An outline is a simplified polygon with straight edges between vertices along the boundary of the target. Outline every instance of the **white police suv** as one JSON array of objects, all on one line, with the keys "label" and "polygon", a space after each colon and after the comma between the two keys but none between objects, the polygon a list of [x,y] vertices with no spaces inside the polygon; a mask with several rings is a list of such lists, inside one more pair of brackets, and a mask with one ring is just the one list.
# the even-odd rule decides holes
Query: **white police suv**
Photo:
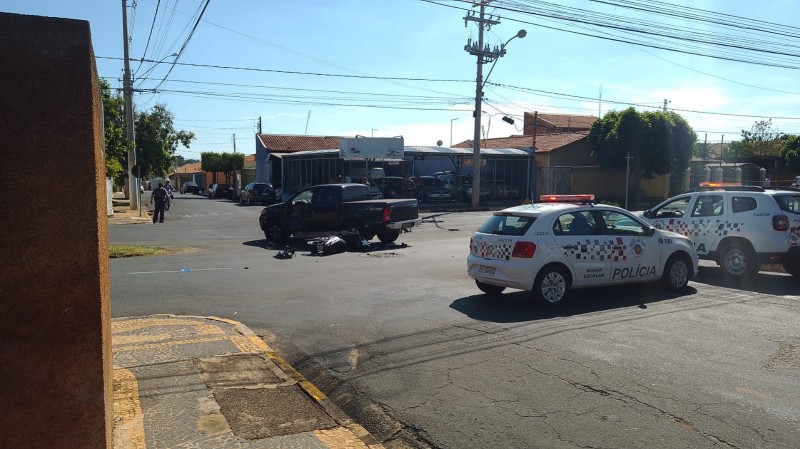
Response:
[{"label": "white police suv", "polygon": [[642,219],[657,228],[679,233],[690,238],[700,258],[716,261],[723,269],[724,274],[731,277],[745,277],[755,275],[762,264],[782,264],[785,270],[796,277],[800,277],[800,190],[792,188],[745,186],[735,183],[704,182],[697,188],[671,198],[646,211],[641,212]]},{"label": "white police suv", "polygon": [[506,287],[531,291],[534,297],[548,304],[555,305],[563,302],[571,288],[599,286],[660,280],[668,289],[682,289],[697,273],[698,257],[688,238],[672,232],[655,229],[637,217],[618,207],[594,203],[594,195],[544,195],[539,203],[513,207],[496,212],[471,238],[468,260],[468,275],[474,279],[479,289],[488,294],[500,294]]}]

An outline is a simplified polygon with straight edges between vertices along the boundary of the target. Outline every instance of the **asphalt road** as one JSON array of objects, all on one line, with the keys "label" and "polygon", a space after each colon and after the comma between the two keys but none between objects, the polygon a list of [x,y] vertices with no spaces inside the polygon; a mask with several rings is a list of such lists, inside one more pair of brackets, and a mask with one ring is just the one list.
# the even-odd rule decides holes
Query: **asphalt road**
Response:
[{"label": "asphalt road", "polygon": [[800,282],[790,276],[763,272],[748,285],[725,284],[712,264],[704,263],[699,277],[683,295],[668,294],[651,285],[577,290],[564,307],[553,309],[531,304],[524,292],[510,292],[493,301],[482,295],[465,273],[469,236],[488,217],[488,212],[423,214],[424,224],[397,240],[407,246],[376,248],[367,253],[348,253],[324,257],[312,256],[300,243],[294,259],[275,259],[280,248],[265,244],[256,219],[262,207],[243,207],[230,202],[178,194],[164,224],[113,225],[109,231],[111,244],[154,244],[182,248],[179,253],[157,258],[112,259],[111,264],[112,311],[113,317],[164,313],[212,315],[236,319],[251,327],[373,434],[391,444],[406,442],[444,448],[531,447],[800,448]]}]

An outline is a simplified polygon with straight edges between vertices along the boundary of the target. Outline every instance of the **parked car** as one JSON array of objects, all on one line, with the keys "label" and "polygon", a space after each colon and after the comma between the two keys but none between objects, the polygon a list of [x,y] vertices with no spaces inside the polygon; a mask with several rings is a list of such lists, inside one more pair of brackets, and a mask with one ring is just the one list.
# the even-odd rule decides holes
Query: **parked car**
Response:
[{"label": "parked car", "polygon": [[[452,196],[461,202],[470,202],[472,195],[472,180],[471,176],[451,173],[438,174],[439,179],[449,188]],[[480,195],[481,199],[488,197],[490,193],[490,189],[484,185],[481,185],[480,190]]]},{"label": "parked car", "polygon": [[422,185],[418,187],[421,189],[421,199],[426,202],[449,201],[455,200],[455,197],[451,193],[450,189],[438,178],[434,176],[422,176],[421,179]]},{"label": "parked car", "polygon": [[186,181],[188,182],[184,182],[180,189],[180,193],[185,194],[191,193],[194,194],[199,194],[200,192],[200,188],[197,183],[190,181]]},{"label": "parked car", "polygon": [[658,229],[664,229],[687,236],[692,242],[700,258],[714,261],[721,266],[725,275],[732,277],[749,277],[755,275],[763,264],[781,264],[788,273],[800,278],[800,192],[789,188],[765,188],[726,183],[702,183],[699,187],[671,198],[650,209],[639,213],[643,219]]},{"label": "parked car", "polygon": [[392,199],[402,198],[403,192],[402,186],[403,184],[403,178],[399,177],[389,176],[373,180],[383,194],[383,198]]},{"label": "parked car", "polygon": [[557,305],[564,302],[571,288],[614,285],[650,281],[659,281],[669,290],[683,290],[698,271],[698,257],[687,237],[672,232],[655,229],[622,208],[594,203],[594,195],[549,195],[540,197],[543,202],[513,207],[496,212],[472,235],[467,262],[468,275],[474,279],[479,290],[489,295],[498,295],[508,287],[531,292],[534,298],[548,305]]},{"label": "parked car", "polygon": [[263,205],[270,205],[276,202],[276,191],[270,183],[251,182],[244,187],[240,193],[240,205],[251,205],[254,203],[259,203]]},{"label": "parked car", "polygon": [[259,219],[259,225],[267,240],[279,243],[286,241],[290,236],[301,237],[309,237],[327,236],[337,232],[349,232],[369,241],[376,235],[382,243],[393,243],[403,230],[408,230],[420,223],[418,201],[414,199],[391,199],[373,200],[368,186],[361,184],[345,183],[312,186],[301,190],[290,197],[286,202],[274,204],[263,209]]},{"label": "parked car", "polygon": [[208,198],[215,199],[224,198],[228,199],[232,199],[233,193],[233,189],[227,184],[213,183],[208,191]]}]

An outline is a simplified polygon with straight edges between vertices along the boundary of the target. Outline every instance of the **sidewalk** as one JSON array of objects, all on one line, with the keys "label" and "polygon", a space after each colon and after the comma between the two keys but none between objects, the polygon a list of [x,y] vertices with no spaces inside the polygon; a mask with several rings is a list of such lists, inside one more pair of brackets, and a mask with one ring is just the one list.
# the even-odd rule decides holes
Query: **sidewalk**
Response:
[{"label": "sidewalk", "polygon": [[125,199],[122,192],[117,192],[112,195],[112,209],[114,213],[108,217],[109,224],[124,224],[147,223],[151,222],[152,220],[148,207],[149,196],[142,195],[141,214],[138,209],[130,210],[130,199]]},{"label": "sidewalk", "polygon": [[113,319],[111,324],[114,373],[114,448],[245,448],[380,449],[384,448],[364,428],[353,422],[319,390],[283,360],[265,343],[243,324],[222,318],[154,315],[145,317]]}]

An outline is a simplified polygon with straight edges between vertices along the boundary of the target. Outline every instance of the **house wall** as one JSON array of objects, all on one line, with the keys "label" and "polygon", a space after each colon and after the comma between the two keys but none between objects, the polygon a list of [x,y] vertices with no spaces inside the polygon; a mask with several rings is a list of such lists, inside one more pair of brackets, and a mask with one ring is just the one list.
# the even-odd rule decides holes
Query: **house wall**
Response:
[{"label": "house wall", "polygon": [[[625,197],[625,170],[610,170],[595,166],[593,167],[574,167],[572,173],[572,193],[578,194],[583,193],[593,193],[598,200],[610,200],[623,204]],[[642,179],[642,196],[646,199],[665,199],[669,197],[669,175],[659,175],[652,179]]]},{"label": "house wall", "polygon": [[[0,85],[2,89],[0,124],[3,145],[0,168],[6,180],[0,206],[4,238],[0,267],[0,328],[3,334],[0,352],[0,411],[0,448],[68,448],[99,449],[112,447],[113,381],[110,325],[111,321],[105,169],[100,90],[88,21],[0,13]],[[80,178],[79,194],[63,198],[42,193],[42,180],[53,186],[75,186],[76,176]]]}]

